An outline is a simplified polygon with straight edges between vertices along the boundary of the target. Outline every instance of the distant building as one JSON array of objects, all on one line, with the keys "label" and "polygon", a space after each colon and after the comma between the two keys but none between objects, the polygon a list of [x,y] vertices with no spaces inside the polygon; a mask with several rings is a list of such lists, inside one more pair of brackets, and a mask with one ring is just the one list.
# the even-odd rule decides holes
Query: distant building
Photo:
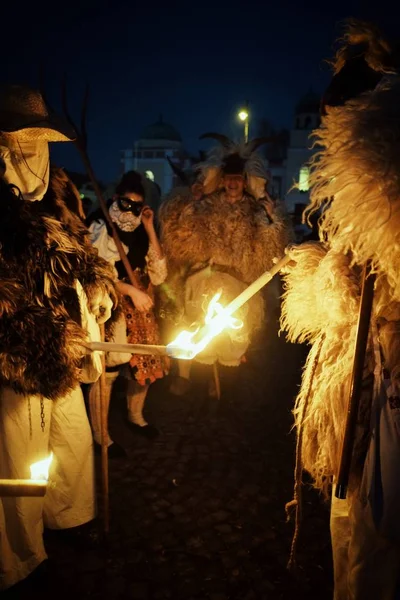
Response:
[{"label": "distant building", "polygon": [[[284,200],[288,213],[291,217],[299,240],[311,230],[301,224],[301,216],[309,200],[309,169],[307,163],[315,151],[311,147],[310,133],[320,125],[320,96],[310,90],[296,105],[292,129],[289,131],[285,130],[280,133],[276,142],[269,144],[263,152],[270,175],[269,190],[272,196]],[[183,145],[180,133],[171,125],[164,122],[161,114],[157,122],[145,128],[131,149],[122,150],[122,173],[133,169],[141,173],[148,182],[153,182],[159,187],[162,199],[174,186],[181,185],[180,180],[175,176],[168,161],[167,157],[188,175],[192,174],[194,163],[205,158],[190,158]]]},{"label": "distant building", "polygon": [[310,230],[301,224],[301,216],[309,200],[309,168],[307,164],[315,151],[311,146],[310,133],[320,125],[320,97],[310,90],[300,101],[297,105],[295,111],[293,127],[290,131],[288,143],[286,150],[286,156],[275,158],[271,156],[267,160],[272,179],[270,187],[273,194],[284,199],[287,211],[292,218],[296,233],[299,239]]},{"label": "distant building", "polygon": [[162,115],[160,115],[159,120],[155,123],[145,128],[138,139],[134,144],[133,148],[123,150],[121,160],[123,167],[122,171],[136,170],[159,186],[162,197],[166,194],[177,184],[174,174],[168,161],[167,157],[181,169],[187,168],[188,156],[183,145],[180,133],[171,125],[164,122]]}]

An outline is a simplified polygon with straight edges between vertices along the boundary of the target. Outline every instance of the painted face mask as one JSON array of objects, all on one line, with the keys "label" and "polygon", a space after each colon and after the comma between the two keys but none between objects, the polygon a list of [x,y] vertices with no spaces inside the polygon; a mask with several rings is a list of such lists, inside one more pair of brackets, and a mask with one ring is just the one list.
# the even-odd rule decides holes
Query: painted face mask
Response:
[{"label": "painted face mask", "polygon": [[[141,224],[141,212],[143,208],[143,203],[134,202],[127,198],[123,198],[126,203],[126,207],[121,207],[121,198],[116,199],[110,207],[109,212],[111,219],[121,231],[132,232]],[[130,204],[128,208],[128,203]]]},{"label": "painted face mask", "polygon": [[42,199],[47,190],[49,182],[49,154],[48,143],[44,141],[24,142],[20,141],[16,141],[7,145],[0,145],[0,168],[3,178],[7,183],[15,185],[20,191],[23,198],[28,201],[38,201]]}]

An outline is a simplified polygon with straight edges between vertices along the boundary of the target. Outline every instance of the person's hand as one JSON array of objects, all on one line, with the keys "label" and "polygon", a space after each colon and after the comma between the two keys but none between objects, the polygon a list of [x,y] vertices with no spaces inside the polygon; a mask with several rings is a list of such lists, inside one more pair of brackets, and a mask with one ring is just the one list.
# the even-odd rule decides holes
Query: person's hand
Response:
[{"label": "person's hand", "polygon": [[311,254],[315,256],[320,255],[321,260],[326,253],[326,250],[320,242],[312,241],[308,242],[305,242],[301,244],[294,244],[290,245],[285,249],[285,253],[290,259],[288,263],[282,267],[281,272],[283,274],[287,274],[291,272],[296,266],[298,262],[304,255]]},{"label": "person's hand", "polygon": [[144,228],[145,228],[147,232],[148,230],[153,228],[154,226],[154,212],[149,206],[145,206],[143,210],[142,209],[141,217]]},{"label": "person's hand", "polygon": [[111,317],[113,305],[113,301],[108,293],[99,291],[93,300],[90,307],[91,311],[95,316],[98,324],[103,324]]},{"label": "person's hand", "polygon": [[266,211],[268,216],[272,219],[275,211],[275,206],[274,201],[269,197],[271,196],[267,195],[263,198],[262,198],[260,202],[261,202],[263,206]]},{"label": "person's hand", "polygon": [[149,295],[142,291],[130,285],[127,294],[131,299],[136,309],[141,312],[147,312],[151,310],[153,306],[153,301]]}]

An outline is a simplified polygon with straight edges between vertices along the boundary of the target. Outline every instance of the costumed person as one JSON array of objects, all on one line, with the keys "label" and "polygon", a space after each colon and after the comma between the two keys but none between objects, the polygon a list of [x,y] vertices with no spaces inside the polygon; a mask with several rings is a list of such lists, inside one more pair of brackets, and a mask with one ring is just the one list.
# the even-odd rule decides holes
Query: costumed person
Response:
[{"label": "costumed person", "polygon": [[95,381],[101,374],[101,361],[98,353],[87,355],[84,346],[89,340],[99,340],[99,324],[109,318],[113,304],[117,300],[112,271],[90,246],[87,231],[79,217],[67,208],[64,199],[68,193],[50,176],[49,143],[71,141],[75,134],[61,119],[49,111],[39,92],[23,86],[7,85],[0,88],[0,199],[1,203],[0,238],[0,479],[30,479],[30,465],[53,455],[49,473],[50,484],[44,498],[20,497],[0,497],[0,589],[7,589],[28,577],[47,559],[43,538],[43,529],[65,530],[83,542],[96,513],[94,474],[93,443],[80,383]]},{"label": "costumed person", "polygon": [[[201,199],[204,194],[204,179],[202,173],[196,168],[191,174],[187,174],[167,157],[170,166],[180,184],[173,188],[161,205],[158,214],[159,223],[171,230],[176,230],[179,226],[179,221],[186,206]],[[165,325],[162,331],[162,338],[171,342],[176,332],[177,300],[177,296],[183,293],[184,282],[187,272],[187,264],[180,264],[176,269],[172,269],[168,281],[163,288],[160,313],[161,319],[161,325]],[[179,396],[184,395],[191,388],[190,376],[192,361],[177,359],[178,376],[171,377],[170,392]]]},{"label": "costumed person", "polygon": [[[164,201],[160,217],[161,240],[167,257],[169,275],[163,290],[169,304],[175,312],[174,325],[176,330],[187,328],[195,322],[203,323],[207,304],[218,291],[222,291],[221,302],[224,306],[265,271],[273,266],[273,259],[282,255],[290,237],[290,229],[284,216],[277,210],[271,215],[271,205],[264,202],[267,173],[262,159],[255,151],[264,140],[256,140],[243,144],[237,145],[224,136],[217,134],[207,134],[201,137],[212,137],[222,142],[221,146],[211,151],[207,160],[199,166],[202,179],[203,196],[195,200],[176,194]],[[218,363],[224,367],[238,367],[243,360],[253,335],[263,325],[264,307],[262,295],[258,293],[234,315],[243,322],[243,328],[227,330],[215,339],[195,360],[206,365]],[[190,362],[180,361],[179,372],[180,390],[187,388],[190,375]]]},{"label": "costumed person", "polygon": [[[136,279],[135,288],[129,281],[108,225],[100,212],[93,213],[88,221],[92,242],[99,254],[113,266],[118,276],[117,288],[123,296],[122,306],[123,314],[116,326],[114,341],[145,344],[159,344],[159,334],[154,305],[154,286],[159,286],[166,278],[166,262],[154,226],[154,212],[144,204],[144,190],[140,175],[134,171],[126,172],[116,187],[116,191],[109,207],[109,213],[126,252]],[[149,355],[127,354],[120,355],[111,353],[106,360],[107,394],[107,401],[109,405],[113,384],[119,373],[127,379],[127,423],[131,431],[153,438],[159,434],[156,427],[147,423],[143,415],[144,404],[150,385],[168,372],[169,361],[166,357]],[[94,384],[89,395],[90,417],[96,443],[100,444],[101,439],[100,418],[100,403],[99,384]],[[125,455],[125,451],[108,436],[109,454],[112,458]]]},{"label": "costumed person", "polygon": [[[320,150],[312,163],[311,184],[311,203],[306,212],[309,216],[320,210],[320,242],[306,243],[294,250],[285,280],[286,289],[282,307],[282,325],[292,341],[309,342],[311,346],[294,412],[298,438],[295,494],[295,504],[299,507],[302,468],[311,473],[316,488],[332,498],[330,527],[334,567],[334,600],[393,600],[397,598],[400,568],[400,522],[398,511],[400,504],[400,294],[398,233],[400,225],[399,147],[400,139],[400,81],[389,45],[371,25],[350,21],[336,63],[336,73],[322,104],[324,114],[320,128],[314,133]],[[360,302],[362,269],[370,262],[376,277],[372,314],[362,384],[362,389],[347,497],[339,500],[335,495],[335,483],[339,468],[349,398]]]}]

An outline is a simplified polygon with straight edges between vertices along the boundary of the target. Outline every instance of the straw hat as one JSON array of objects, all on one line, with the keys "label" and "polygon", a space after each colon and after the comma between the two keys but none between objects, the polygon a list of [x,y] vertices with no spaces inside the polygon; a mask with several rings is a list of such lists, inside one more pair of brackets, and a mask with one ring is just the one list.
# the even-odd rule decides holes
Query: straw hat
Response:
[{"label": "straw hat", "polygon": [[18,85],[1,85],[0,90],[0,137],[7,138],[16,138],[21,141],[32,141],[41,140],[50,142],[65,141],[71,141],[76,138],[76,134],[72,127],[63,119],[49,110],[39,92],[26,86]]}]

